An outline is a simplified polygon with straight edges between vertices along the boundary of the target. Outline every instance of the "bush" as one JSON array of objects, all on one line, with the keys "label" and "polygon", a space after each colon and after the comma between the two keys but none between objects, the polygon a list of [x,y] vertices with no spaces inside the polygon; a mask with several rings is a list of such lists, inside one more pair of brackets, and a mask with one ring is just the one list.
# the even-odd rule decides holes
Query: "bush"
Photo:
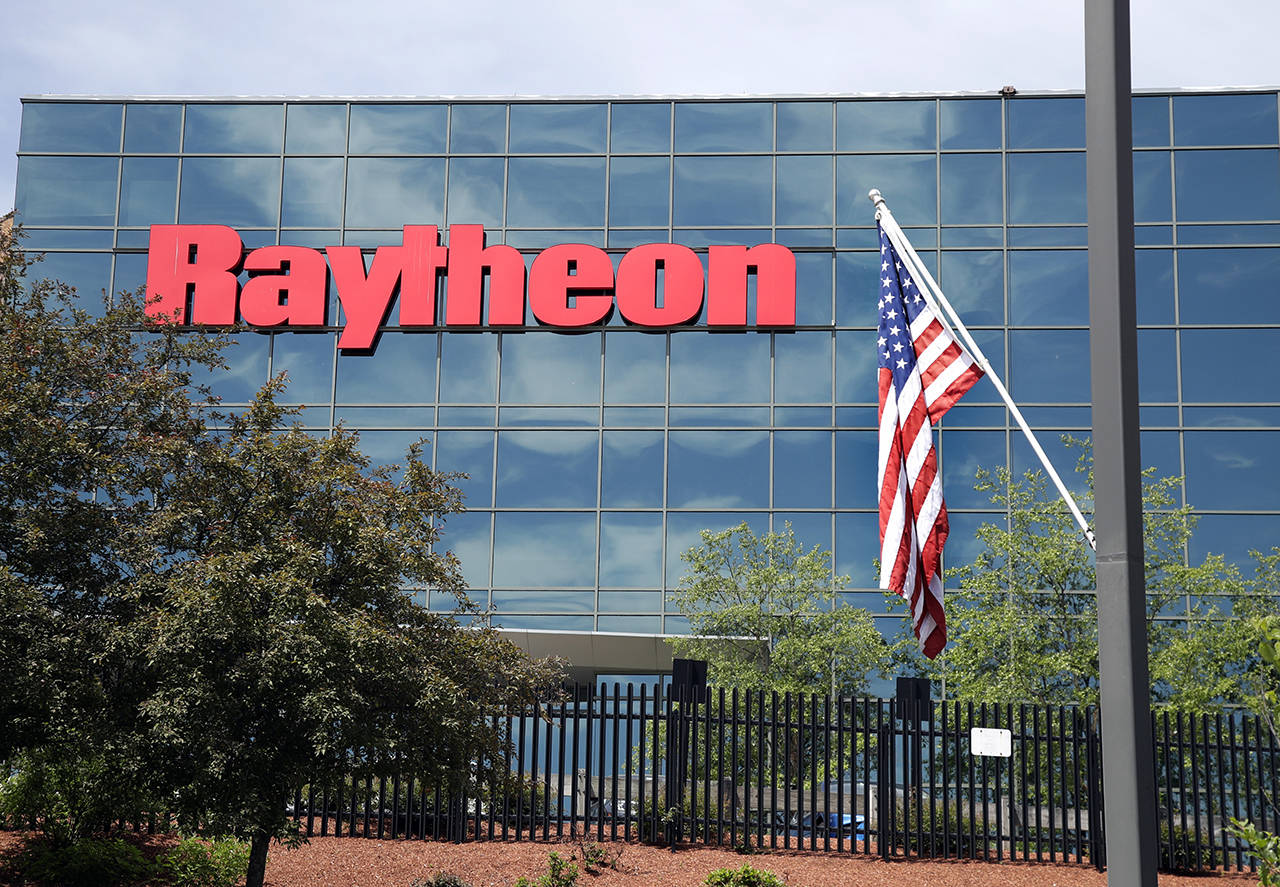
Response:
[{"label": "bush", "polygon": [[0,812],[39,830],[55,846],[64,847],[87,839],[108,829],[112,823],[124,818],[137,819],[145,806],[123,767],[103,756],[83,755],[78,751],[63,749],[46,749],[26,752],[19,756],[8,776],[0,782]]},{"label": "bush", "polygon": [[188,837],[161,856],[158,862],[164,877],[175,887],[235,887],[244,877],[247,871],[250,849],[248,844],[232,838],[222,838],[206,841],[196,837]]},{"label": "bush", "polygon": [[540,876],[536,881],[522,876],[515,882],[515,887],[575,887],[579,873],[577,866],[573,864],[572,857],[562,857],[559,853],[552,851],[549,855],[549,861],[548,872]]},{"label": "bush", "polygon": [[[641,810],[638,826],[640,841],[650,843],[663,843],[667,841],[667,826],[670,825],[679,829],[679,840],[696,840],[706,837],[709,831],[708,824],[704,821],[695,822],[691,797],[687,793],[679,806],[667,805],[664,797],[647,798]],[[700,802],[698,807],[699,819],[705,819],[706,813]],[[654,823],[654,814],[657,807],[657,826],[655,832]]]},{"label": "bush", "polygon": [[1244,821],[1232,818],[1232,825],[1227,827],[1226,831],[1249,846],[1248,854],[1257,861],[1260,887],[1280,887],[1280,835],[1260,830],[1249,821]]},{"label": "bush", "polygon": [[707,877],[704,883],[710,887],[785,887],[784,883],[778,876],[766,870],[756,869],[749,864],[744,864],[741,869],[723,868],[714,870]]},{"label": "bush", "polygon": [[411,883],[410,887],[471,887],[470,883],[458,876],[450,873],[439,872],[430,879],[416,879]]},{"label": "bush", "polygon": [[622,846],[607,847],[595,842],[588,842],[579,845],[584,869],[591,874],[598,874],[604,869],[617,870],[622,851]]},{"label": "bush", "polygon": [[[1159,825],[1159,849],[1158,862],[1162,869],[1175,873],[1191,872],[1213,869],[1215,865],[1214,852],[1208,845],[1207,836],[1202,834],[1202,840],[1198,849],[1196,845],[1194,829],[1184,829],[1181,825],[1175,824],[1172,831],[1172,859],[1170,859],[1170,830],[1169,825],[1166,820]],[[1227,832],[1232,832],[1229,826]]]},{"label": "bush", "polygon": [[[918,807],[914,796],[894,806],[894,836],[881,835],[881,840],[892,837],[897,845],[921,856],[937,856],[951,858],[964,858],[979,853],[985,845],[980,821],[971,823],[969,818],[958,810],[955,804],[934,803],[931,821],[930,803],[926,798]],[[918,823],[923,840],[918,842],[917,829]],[[973,842],[969,841],[971,824],[973,828]]]},{"label": "bush", "polygon": [[23,853],[18,862],[19,873],[30,882],[47,887],[122,887],[141,883],[153,878],[156,868],[147,861],[138,848],[121,839],[89,838],[64,846],[58,846],[50,842],[40,842]]}]

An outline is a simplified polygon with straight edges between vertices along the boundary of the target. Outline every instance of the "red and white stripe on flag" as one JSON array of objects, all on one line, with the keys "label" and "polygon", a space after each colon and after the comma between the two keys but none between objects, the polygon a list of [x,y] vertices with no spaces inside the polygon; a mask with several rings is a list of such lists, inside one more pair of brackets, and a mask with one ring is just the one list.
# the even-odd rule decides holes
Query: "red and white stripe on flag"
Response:
[{"label": "red and white stripe on flag", "polygon": [[933,425],[984,373],[931,311],[885,234],[881,230],[881,275],[878,378],[879,396],[879,454],[878,461],[881,588],[891,590],[908,602],[921,651],[932,660],[947,643],[940,559],[949,528],[932,431]]}]

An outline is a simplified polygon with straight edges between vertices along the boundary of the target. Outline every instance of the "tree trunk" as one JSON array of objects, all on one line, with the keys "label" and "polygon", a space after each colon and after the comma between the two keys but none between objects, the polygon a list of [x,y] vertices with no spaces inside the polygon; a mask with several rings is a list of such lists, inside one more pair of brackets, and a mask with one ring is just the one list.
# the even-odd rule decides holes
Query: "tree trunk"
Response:
[{"label": "tree trunk", "polygon": [[248,868],[246,878],[245,887],[263,887],[265,874],[265,869],[269,845],[271,839],[269,835],[259,834],[252,838]]}]

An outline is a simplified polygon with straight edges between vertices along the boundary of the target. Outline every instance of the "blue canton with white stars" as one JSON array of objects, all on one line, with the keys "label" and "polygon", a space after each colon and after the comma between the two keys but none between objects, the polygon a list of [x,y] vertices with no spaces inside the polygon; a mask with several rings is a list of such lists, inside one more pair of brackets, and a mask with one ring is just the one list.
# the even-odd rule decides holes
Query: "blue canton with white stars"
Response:
[{"label": "blue canton with white stars", "polygon": [[895,390],[900,393],[916,365],[916,356],[910,331],[910,324],[926,306],[906,268],[893,248],[885,231],[879,228],[881,251],[878,347],[878,367],[892,370]]}]

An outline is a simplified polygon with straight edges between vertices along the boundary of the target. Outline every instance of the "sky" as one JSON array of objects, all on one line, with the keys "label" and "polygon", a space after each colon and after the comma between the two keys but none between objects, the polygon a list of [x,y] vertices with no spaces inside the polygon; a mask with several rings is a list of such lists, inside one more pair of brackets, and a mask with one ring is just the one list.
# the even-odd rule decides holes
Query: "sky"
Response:
[{"label": "sky", "polygon": [[[306,2],[127,0],[44,0],[8,17],[0,31],[0,214],[13,206],[21,96],[44,94],[103,95],[362,95],[433,96],[822,94],[959,91],[992,92],[1008,84],[1022,91],[1084,88],[1083,3],[1070,0],[822,0],[647,0],[534,0],[469,3],[310,0]],[[1280,85],[1274,42],[1280,27],[1280,4],[1272,0],[1134,0],[1131,7],[1134,88]]]}]

